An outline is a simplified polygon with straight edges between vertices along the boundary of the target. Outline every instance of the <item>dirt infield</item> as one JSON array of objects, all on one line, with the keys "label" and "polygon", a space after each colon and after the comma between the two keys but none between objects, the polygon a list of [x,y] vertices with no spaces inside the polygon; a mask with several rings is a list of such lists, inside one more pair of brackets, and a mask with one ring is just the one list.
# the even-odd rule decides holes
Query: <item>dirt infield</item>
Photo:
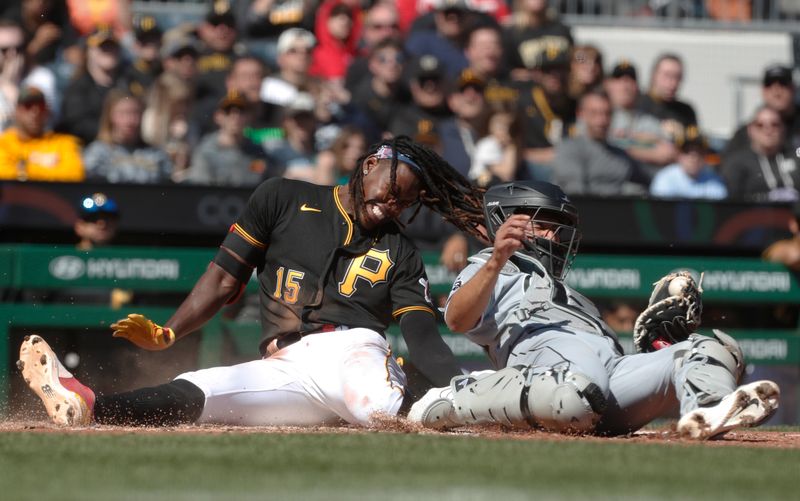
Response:
[{"label": "dirt infield", "polygon": [[95,425],[81,428],[63,428],[44,421],[27,422],[19,421],[0,421],[0,433],[20,432],[39,433],[65,433],[120,434],[138,433],[145,434],[225,434],[230,433],[243,434],[270,433],[274,434],[309,433],[327,434],[332,433],[411,433],[446,436],[471,436],[497,440],[544,441],[591,441],[601,443],[683,444],[688,445],[702,443],[708,446],[718,447],[722,446],[759,447],[785,449],[800,449],[800,431],[764,430],[734,430],[718,439],[702,442],[681,438],[671,429],[659,429],[640,431],[628,436],[616,437],[575,436],[532,430],[510,430],[497,426],[461,428],[446,432],[441,432],[425,429],[401,419],[382,419],[380,423],[368,428],[347,426],[291,427],[250,427],[207,425],[188,425],[169,427],[130,427]]}]

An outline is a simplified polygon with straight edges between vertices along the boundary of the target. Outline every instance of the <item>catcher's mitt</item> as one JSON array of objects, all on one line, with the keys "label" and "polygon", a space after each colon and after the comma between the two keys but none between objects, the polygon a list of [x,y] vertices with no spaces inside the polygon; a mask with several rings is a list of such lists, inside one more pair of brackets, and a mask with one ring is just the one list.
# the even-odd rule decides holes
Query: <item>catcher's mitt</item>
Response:
[{"label": "catcher's mitt", "polygon": [[701,322],[702,306],[702,273],[700,279],[700,284],[696,283],[688,271],[680,271],[667,275],[654,284],[654,289],[650,297],[648,307],[637,317],[634,327],[634,344],[637,352],[650,352],[658,350],[684,340],[698,328]]}]

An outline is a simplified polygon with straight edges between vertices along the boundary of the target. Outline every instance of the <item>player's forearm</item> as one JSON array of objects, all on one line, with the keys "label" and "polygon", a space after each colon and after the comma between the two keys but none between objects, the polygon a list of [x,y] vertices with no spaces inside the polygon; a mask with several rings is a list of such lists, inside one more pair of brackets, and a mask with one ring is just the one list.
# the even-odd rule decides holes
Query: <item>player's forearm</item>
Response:
[{"label": "player's forearm", "polygon": [[445,315],[445,322],[450,330],[461,333],[466,332],[476,326],[488,304],[502,265],[490,258],[473,277],[459,288],[449,299]]},{"label": "player's forearm", "polygon": [[460,374],[460,369],[450,349],[439,334],[435,317],[429,313],[420,311],[412,311],[405,314],[400,321],[400,328],[407,345],[409,358],[414,364],[419,372],[423,374],[434,386],[446,386],[454,376]]},{"label": "player's forearm", "polygon": [[231,297],[239,291],[240,282],[216,264],[211,262],[206,271],[197,282],[192,290],[174,314],[164,326],[171,328],[178,339],[199,329],[219,311]]}]

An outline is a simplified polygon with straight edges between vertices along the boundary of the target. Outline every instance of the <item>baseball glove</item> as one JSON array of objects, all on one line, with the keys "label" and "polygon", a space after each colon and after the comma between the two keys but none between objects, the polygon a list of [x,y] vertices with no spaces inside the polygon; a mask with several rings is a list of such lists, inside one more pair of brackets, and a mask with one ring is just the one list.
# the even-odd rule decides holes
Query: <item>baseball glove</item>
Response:
[{"label": "baseball glove", "polygon": [[174,344],[176,338],[174,333],[169,327],[162,327],[140,314],[130,314],[125,318],[120,320],[110,326],[113,330],[113,337],[119,337],[124,338],[141,348],[152,351],[159,351],[167,348]]},{"label": "baseball glove", "polygon": [[637,317],[634,327],[634,344],[637,352],[650,352],[658,350],[687,339],[700,326],[702,310],[702,274],[698,285],[688,271],[680,271],[667,275],[654,284],[654,289],[650,297],[648,307]]}]

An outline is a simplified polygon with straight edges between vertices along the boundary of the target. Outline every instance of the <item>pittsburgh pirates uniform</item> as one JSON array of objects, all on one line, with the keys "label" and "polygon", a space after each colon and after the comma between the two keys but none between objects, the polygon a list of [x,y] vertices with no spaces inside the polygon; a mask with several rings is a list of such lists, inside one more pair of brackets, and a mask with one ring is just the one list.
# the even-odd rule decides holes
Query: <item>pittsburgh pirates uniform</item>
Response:
[{"label": "pittsburgh pirates uniform", "polygon": [[196,371],[178,376],[200,387],[207,397],[200,421],[255,425],[294,424],[319,424],[343,419],[351,423],[366,424],[373,413],[396,414],[402,401],[405,376],[393,357],[383,334],[390,322],[413,310],[433,313],[422,259],[412,244],[392,222],[368,233],[354,223],[341,204],[338,187],[326,187],[278,178],[266,181],[256,189],[244,211],[222,244],[258,271],[264,339],[259,347],[264,354],[270,341],[277,339],[278,352],[259,360],[235,366]]},{"label": "pittsburgh pirates uniform", "polygon": [[[485,348],[496,369],[519,366],[531,367],[534,374],[556,369],[582,375],[597,386],[606,398],[607,406],[596,428],[596,432],[616,434],[635,431],[656,418],[680,408],[681,416],[705,403],[718,400],[735,389],[738,375],[708,355],[708,344],[719,344],[718,340],[694,334],[687,340],[655,352],[624,356],[615,334],[600,318],[598,310],[586,297],[551,276],[537,260],[517,252],[507,263],[500,274],[488,304],[478,324],[464,335]],[[459,275],[453,286],[451,296],[476,273],[491,255],[492,249],[487,249],[468,259],[470,263]]]}]

